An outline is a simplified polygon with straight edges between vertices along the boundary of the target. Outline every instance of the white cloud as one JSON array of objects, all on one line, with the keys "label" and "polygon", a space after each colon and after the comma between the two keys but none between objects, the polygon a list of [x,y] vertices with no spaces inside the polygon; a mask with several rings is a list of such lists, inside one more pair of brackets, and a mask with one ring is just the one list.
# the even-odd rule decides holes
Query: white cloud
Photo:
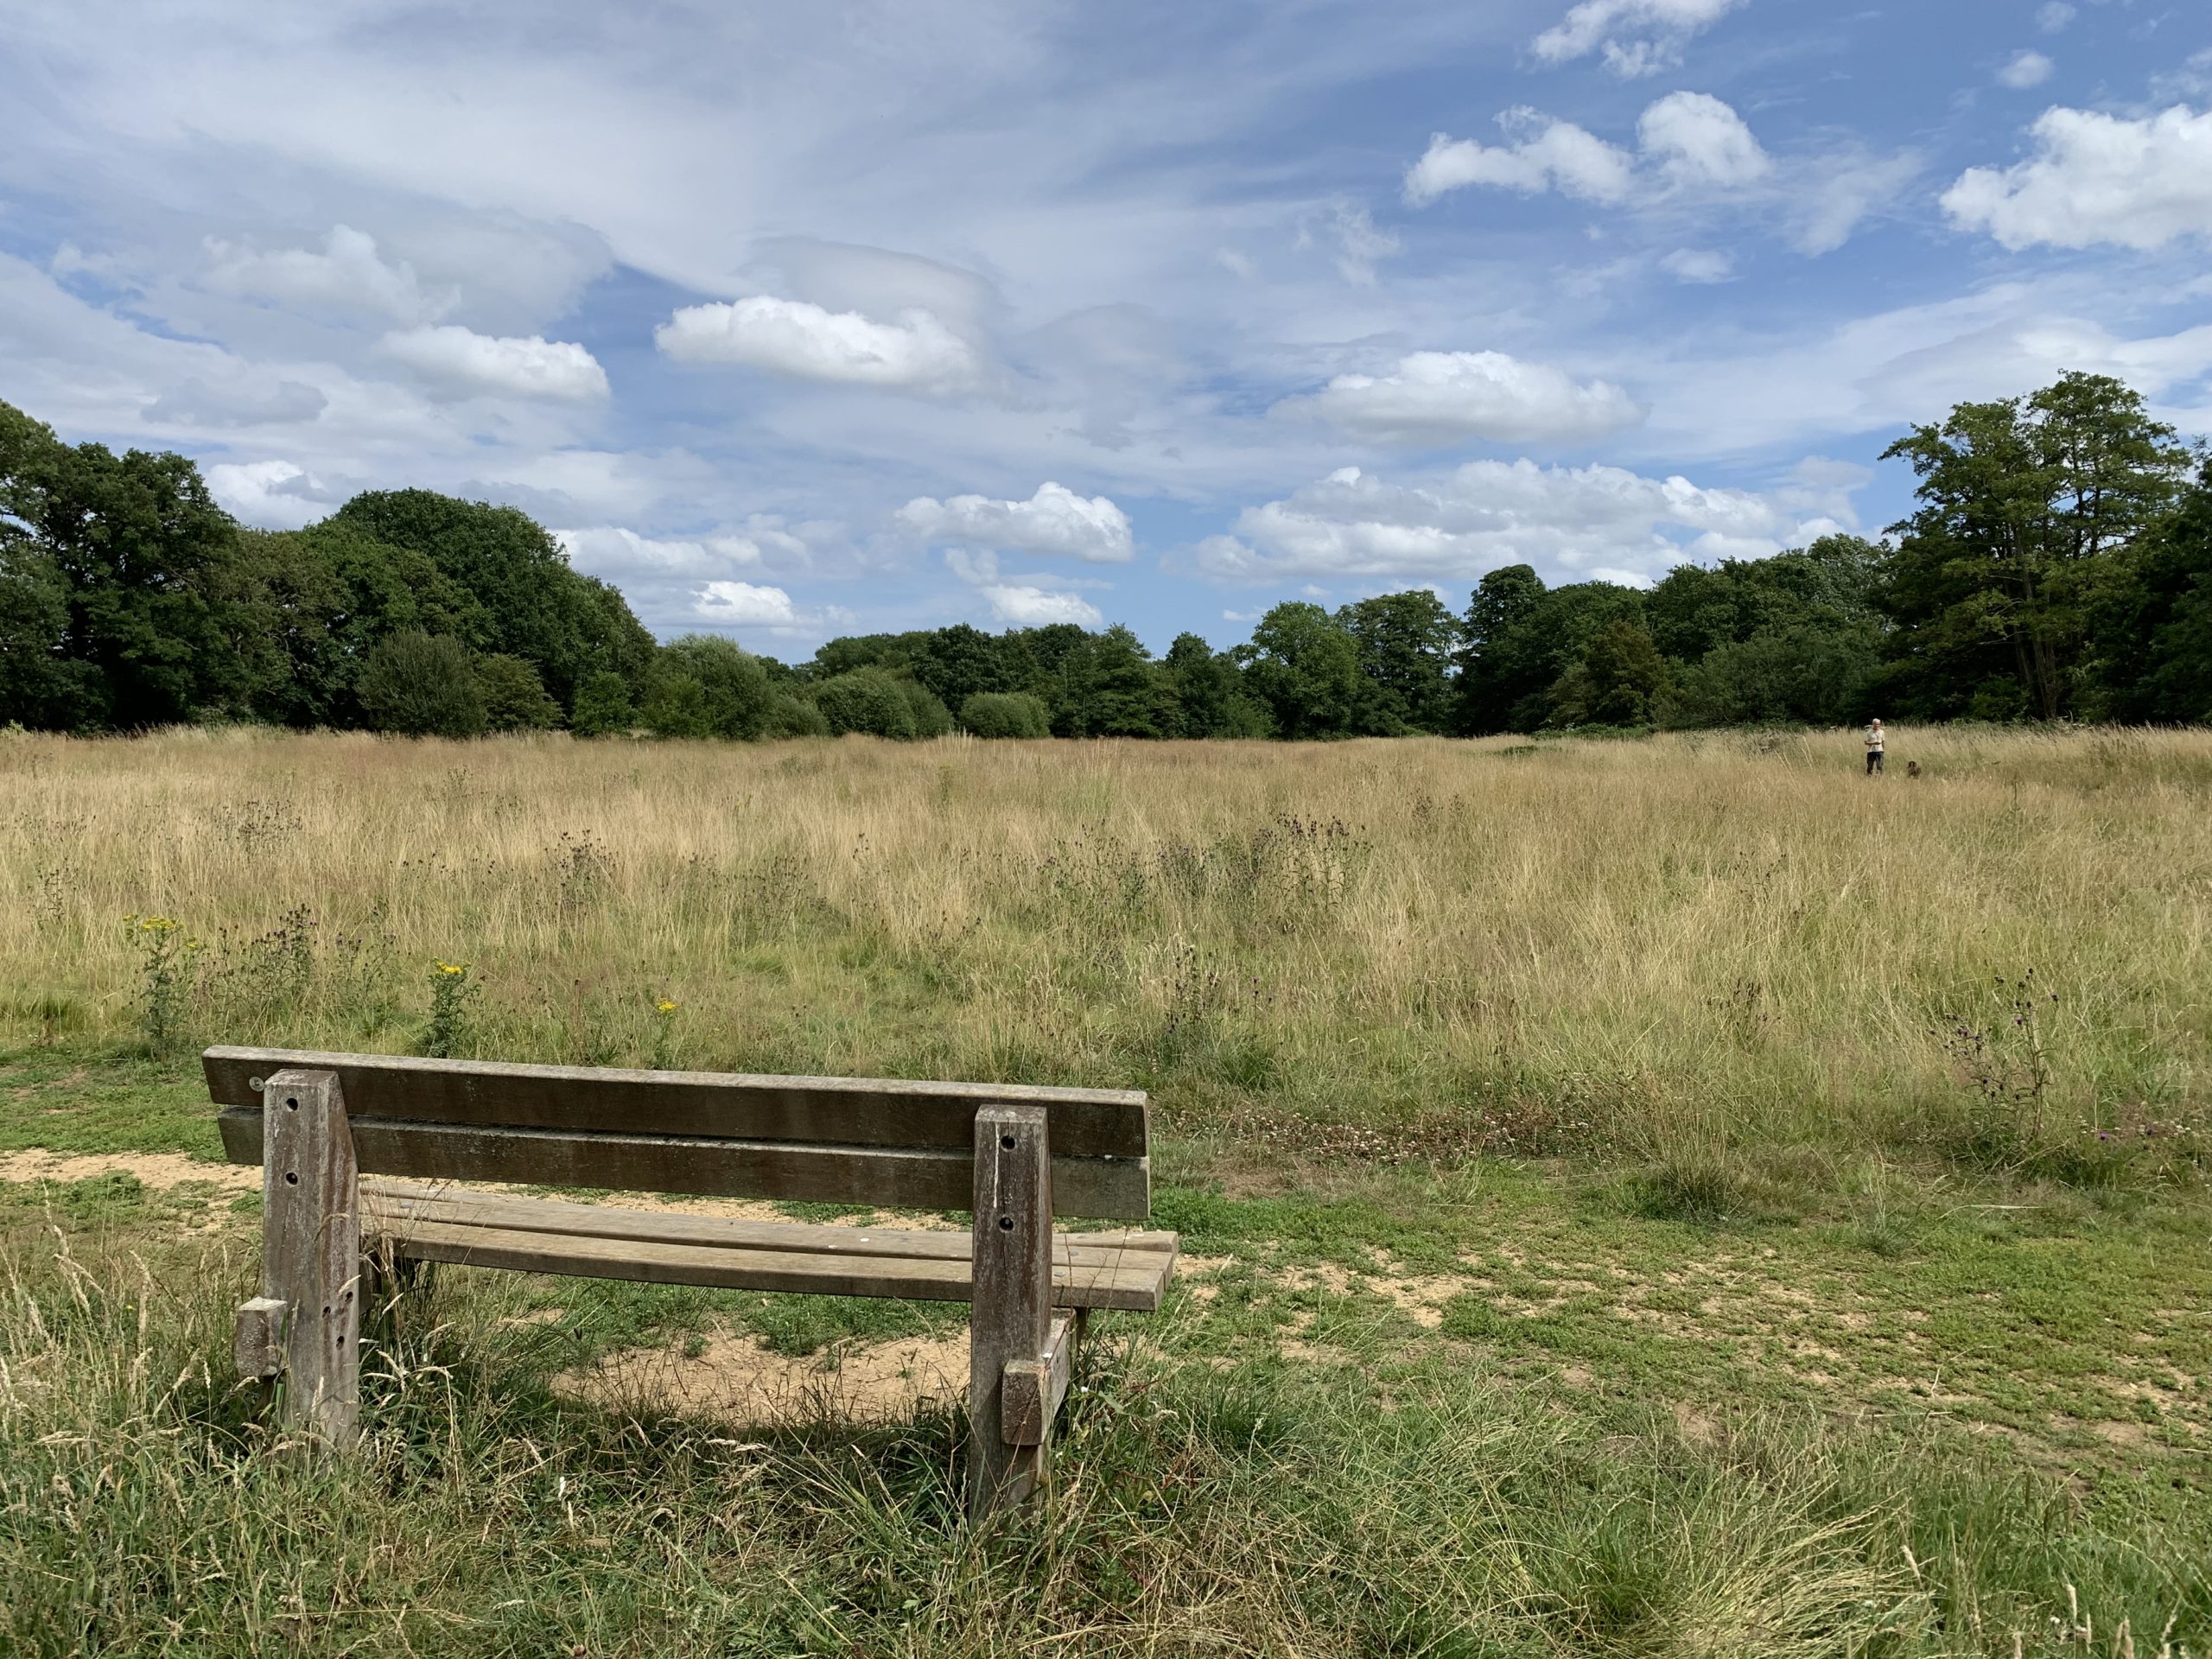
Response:
[{"label": "white cloud", "polygon": [[904,310],[891,322],[878,321],[857,312],[832,312],[813,303],[760,295],[737,301],[683,308],[655,332],[656,345],[663,353],[680,362],[736,364],[800,379],[941,393],[970,389],[981,377],[975,350],[931,311],[917,308]]},{"label": "white cloud", "polygon": [[457,325],[439,325],[385,334],[377,346],[379,353],[407,366],[436,390],[451,396],[499,395],[578,403],[607,396],[610,388],[602,368],[585,347],[575,343],[549,341],[541,337],[492,337]]},{"label": "white cloud", "polygon": [[801,626],[800,615],[788,592],[780,587],[760,586],[734,580],[710,581],[697,591],[692,613],[701,620],[724,626],[793,629]]},{"label": "white cloud", "polygon": [[2064,0],[2048,0],[2037,13],[2037,26],[2045,33],[2056,33],[2064,29],[2075,15],[2076,8]]},{"label": "white cloud", "polygon": [[1088,628],[1098,628],[1105,620],[1098,608],[1076,594],[1049,591],[1032,586],[993,584],[977,589],[989,604],[994,620],[1006,626],[1028,627],[1071,623]]},{"label": "white cloud", "polygon": [[1369,576],[1468,581],[1503,564],[1527,562],[1548,573],[1577,579],[1599,570],[1650,575],[1686,559],[1764,556],[1818,532],[1770,499],[1745,490],[1701,488],[1683,477],[1650,478],[1615,467],[1542,467],[1526,459],[1510,462],[1476,461],[1424,483],[1395,486],[1349,467],[1282,499],[1244,510],[1233,536],[1211,537],[1198,548],[1200,568],[1219,577],[1254,580]]},{"label": "white cloud", "polygon": [[1673,181],[1685,185],[1740,186],[1756,181],[1770,169],[1770,160],[1743,120],[1729,105],[1707,94],[1677,91],[1653,103],[1643,112],[1638,124],[1639,140],[1645,156],[1659,164]]},{"label": "white cloud", "polygon": [[925,496],[911,500],[896,513],[897,521],[911,533],[927,541],[959,543],[996,550],[1070,556],[1090,563],[1126,563],[1135,556],[1134,535],[1125,513],[1107,496],[1085,498],[1056,482],[1046,481],[1027,501],[993,499],[972,493],[942,500]]},{"label": "white cloud", "polygon": [[1580,0],[1558,24],[1536,37],[1532,47],[1540,60],[1557,65],[1600,49],[1608,68],[1624,78],[1649,74],[1678,63],[1683,44],[1740,4],[1744,0]]},{"label": "white cloud", "polygon": [[1476,184],[1504,188],[1532,194],[1554,188],[1571,197],[1612,205],[1626,199],[1633,187],[1633,161],[1628,152],[1570,123],[1549,119],[1523,106],[1503,112],[1497,118],[1508,133],[1528,132],[1530,136],[1505,146],[1487,146],[1471,139],[1454,140],[1443,132],[1433,134],[1427,151],[1407,170],[1403,196],[1413,206],[1426,206],[1448,192]]},{"label": "white cloud", "polygon": [[2027,90],[2040,85],[2050,79],[2055,68],[2051,60],[2041,53],[2024,49],[2017,53],[1995,72],[1995,79],[2003,86],[2016,90]]},{"label": "white cloud", "polygon": [[202,282],[210,290],[294,307],[357,310],[407,323],[430,321],[451,308],[458,298],[453,291],[426,292],[409,263],[380,257],[373,237],[340,224],[330,230],[321,253],[298,248],[267,252],[211,238],[204,245],[209,263]]},{"label": "white cloud", "polygon": [[269,529],[297,529],[326,517],[337,504],[321,480],[299,466],[288,461],[272,460],[245,463],[218,463],[206,468],[206,481],[215,499],[242,523]]},{"label": "white cloud", "polygon": [[[1324,232],[1337,249],[1336,268],[1345,281],[1357,286],[1372,286],[1376,280],[1376,268],[1379,261],[1400,251],[1402,244],[1395,233],[1376,229],[1366,207],[1340,201],[1332,207]],[[1301,226],[1298,245],[1310,245],[1313,238],[1309,229]]]},{"label": "white cloud", "polygon": [[146,418],[153,423],[204,428],[234,428],[275,424],[295,425],[315,420],[329,404],[327,396],[316,386],[292,379],[267,380],[249,376],[213,385],[195,375],[168,389],[146,408]]},{"label": "white cloud", "polygon": [[1976,168],[1967,170],[1941,198],[1947,214],[1962,228],[1986,231],[2005,247],[2016,250],[2039,244],[2081,249],[2101,242],[2147,250],[2186,235],[2212,237],[2212,111],[2199,114],[2178,105],[2154,116],[2133,118],[2064,107],[2050,108],[2030,128],[2037,153],[2009,168]]},{"label": "white cloud", "polygon": [[1287,399],[1275,406],[1276,414],[1325,418],[1356,437],[1386,445],[1439,446],[1478,437],[1516,444],[1584,441],[1638,422],[1645,412],[1618,386],[1603,380],[1577,381],[1556,367],[1522,361],[1503,353],[1427,352],[1408,354],[1384,376],[1349,373],[1336,376],[1320,392]]},{"label": "white cloud", "polygon": [[1734,260],[1729,253],[1717,250],[1682,249],[1668,253],[1659,262],[1662,268],[1681,282],[1696,284],[1711,284],[1730,280],[1734,271]]},{"label": "white cloud", "polygon": [[764,563],[763,549],[755,537],[724,534],[696,539],[647,537],[623,526],[600,526],[556,531],[553,534],[578,570],[612,579],[700,576],[721,574],[733,569],[757,567]]},{"label": "white cloud", "polygon": [[1789,188],[1789,240],[1799,252],[1815,257],[1840,248],[1866,217],[1886,203],[1894,202],[1921,169],[1921,158],[1909,151],[1885,156],[1847,149],[1796,168]]}]

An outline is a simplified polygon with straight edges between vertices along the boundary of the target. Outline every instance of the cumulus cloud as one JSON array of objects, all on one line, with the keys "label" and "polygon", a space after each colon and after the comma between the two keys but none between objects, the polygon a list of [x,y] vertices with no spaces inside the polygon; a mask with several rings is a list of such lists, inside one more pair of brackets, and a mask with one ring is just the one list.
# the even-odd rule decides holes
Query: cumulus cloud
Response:
[{"label": "cumulus cloud", "polygon": [[[575,569],[609,579],[702,576],[718,575],[736,568],[755,568],[765,563],[760,537],[750,535],[721,534],[694,539],[648,537],[620,525],[559,530],[552,532]],[[795,538],[776,533],[780,542],[805,551]]]},{"label": "cumulus cloud", "polygon": [[1637,127],[1643,152],[1677,183],[1737,186],[1755,182],[1770,169],[1771,161],[1737,112],[1722,100],[1704,93],[1677,92],[1654,102],[1642,114]]},{"label": "cumulus cloud", "polygon": [[982,371],[975,350],[929,309],[908,308],[887,323],[855,312],[831,312],[817,304],[761,295],[731,302],[715,302],[680,308],[655,332],[657,347],[675,361],[740,365],[800,379],[937,393],[971,389]]},{"label": "cumulus cloud", "polygon": [[2177,105],[2155,115],[2134,118],[2060,106],[2045,111],[2030,129],[2037,153],[2009,168],[1971,168],[1941,198],[1945,212],[1961,227],[1985,231],[2010,250],[2041,244],[2081,249],[2101,242],[2151,250],[2183,236],[2212,237],[2212,111],[2200,114]]},{"label": "cumulus cloud", "polygon": [[1537,36],[1532,44],[1535,57],[1547,63],[1560,64],[1599,51],[1607,67],[1624,79],[1650,74],[1679,62],[1684,44],[1742,3],[1744,0],[1580,0],[1556,25]]},{"label": "cumulus cloud", "polygon": [[710,581],[697,591],[693,613],[699,620],[723,626],[796,629],[802,624],[799,613],[788,592],[780,587],[757,585],[737,580]]},{"label": "cumulus cloud", "polygon": [[409,368],[436,391],[453,397],[494,395],[572,402],[588,401],[608,395],[608,384],[601,366],[586,348],[575,343],[549,341],[541,337],[493,337],[455,325],[439,325],[388,334],[378,344],[379,353]]},{"label": "cumulus cloud", "polygon": [[976,493],[941,500],[925,496],[911,500],[894,515],[901,527],[925,541],[957,543],[1004,550],[1069,556],[1090,563],[1126,563],[1135,556],[1134,535],[1125,513],[1107,496],[1085,498],[1056,482],[1046,481],[1027,501],[991,499]]},{"label": "cumulus cloud", "polygon": [[1245,509],[1230,535],[1210,538],[1198,548],[1200,568],[1220,578],[1276,581],[1294,577],[1378,577],[1465,582],[1504,564],[1524,562],[1575,580],[1603,570],[1652,575],[1685,559],[1764,556],[1831,526],[1797,520],[1777,503],[1749,491],[1700,487],[1684,477],[1651,478],[1615,467],[1544,467],[1524,460],[1471,461],[1436,480],[1397,486],[1349,467],[1282,499]]},{"label": "cumulus cloud", "polygon": [[1577,381],[1556,367],[1522,361],[1503,353],[1427,352],[1410,353],[1383,376],[1349,373],[1336,376],[1320,392],[1287,399],[1275,406],[1275,414],[1324,418],[1353,435],[1377,443],[1419,447],[1450,444],[1477,437],[1512,443],[1566,442],[1590,439],[1643,420],[1645,411],[1618,386],[1603,380]]},{"label": "cumulus cloud", "polygon": [[1551,119],[1522,106],[1497,117],[1510,138],[1516,132],[1529,135],[1506,145],[1487,146],[1471,139],[1454,140],[1443,132],[1433,134],[1428,149],[1404,175],[1404,196],[1408,204],[1424,207],[1450,191],[1477,185],[1510,188],[1531,194],[1554,189],[1572,197],[1610,205],[1626,200],[1634,185],[1634,166],[1630,153],[1570,123]]},{"label": "cumulus cloud", "polygon": [[332,493],[321,480],[296,463],[280,459],[244,463],[218,463],[207,467],[205,477],[214,499],[241,522],[265,529],[297,529],[324,518],[335,505]]},{"label": "cumulus cloud", "polygon": [[316,386],[292,379],[215,385],[199,377],[192,377],[167,391],[145,408],[149,422],[191,427],[233,428],[272,424],[296,424],[315,420],[328,404],[327,397]]},{"label": "cumulus cloud", "polygon": [[320,252],[299,248],[267,252],[211,238],[204,245],[209,264],[201,281],[211,290],[290,307],[356,310],[408,323],[429,322],[452,308],[458,297],[452,290],[426,291],[409,263],[381,257],[373,237],[340,224],[331,229]]},{"label": "cumulus cloud", "polygon": [[1059,624],[1072,624],[1093,629],[1102,626],[1105,618],[1096,607],[1077,594],[1023,585],[988,584],[977,589],[989,604],[993,619],[1004,626],[1030,627]]},{"label": "cumulus cloud", "polygon": [[2054,67],[2051,59],[2040,53],[2024,49],[2017,53],[1995,72],[1995,79],[2003,86],[2016,90],[2027,90],[2042,84],[2050,77]]},{"label": "cumulus cloud", "polygon": [[2055,33],[2063,29],[2075,16],[2076,8],[2065,0],[2048,0],[2037,13],[2037,26],[2045,33]]}]

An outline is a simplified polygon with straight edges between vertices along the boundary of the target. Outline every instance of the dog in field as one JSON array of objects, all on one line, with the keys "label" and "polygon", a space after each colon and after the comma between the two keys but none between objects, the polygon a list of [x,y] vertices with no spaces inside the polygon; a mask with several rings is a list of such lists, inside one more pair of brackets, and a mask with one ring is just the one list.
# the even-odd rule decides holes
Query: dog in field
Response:
[{"label": "dog in field", "polygon": [[1918,778],[1921,774],[1921,768],[1917,760],[1908,760],[1906,766],[1906,772],[1908,778]]}]

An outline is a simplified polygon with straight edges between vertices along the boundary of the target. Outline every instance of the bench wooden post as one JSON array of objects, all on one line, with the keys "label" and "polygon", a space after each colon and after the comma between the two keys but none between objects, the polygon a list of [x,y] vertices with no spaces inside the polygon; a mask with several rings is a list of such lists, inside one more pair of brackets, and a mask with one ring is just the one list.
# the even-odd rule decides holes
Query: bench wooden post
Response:
[{"label": "bench wooden post", "polygon": [[339,1078],[333,1072],[291,1069],[270,1075],[263,1087],[264,1192],[263,1294],[239,1309],[236,1344],[240,1369],[247,1374],[283,1378],[283,1420],[288,1427],[306,1428],[335,1448],[352,1446],[358,1431],[359,1363],[358,1351],[362,1281],[358,1174],[353,1144]]},{"label": "bench wooden post", "polygon": [[1004,1416],[1005,1381],[1009,1363],[1034,1363],[1046,1353],[1052,1319],[1052,1267],[1051,1177],[1046,1111],[1039,1106],[996,1105],[980,1108],[975,1119],[969,1435],[966,1497],[970,1520],[1021,1500],[1035,1485],[1046,1453],[1045,1444],[1010,1445]]}]

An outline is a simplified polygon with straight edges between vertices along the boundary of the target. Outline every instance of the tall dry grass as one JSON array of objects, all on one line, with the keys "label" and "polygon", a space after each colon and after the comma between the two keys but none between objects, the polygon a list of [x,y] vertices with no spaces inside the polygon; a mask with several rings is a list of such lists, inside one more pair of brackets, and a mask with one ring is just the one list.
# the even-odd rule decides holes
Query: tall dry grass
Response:
[{"label": "tall dry grass", "polygon": [[2004,1161],[2184,1143],[2212,1083],[2212,734],[1897,729],[1887,778],[1865,779],[1852,734],[1674,736],[1639,742],[1376,741],[1328,745],[815,742],[756,747],[506,739],[462,744],[194,730],[128,741],[0,737],[0,1042],[135,1039],[148,1028],[149,933],[124,917],[165,916],[206,948],[181,957],[168,990],[179,1039],[404,1048],[423,1042],[435,959],[469,967],[454,1046],[505,1058],[1148,1084],[1185,1123],[1224,1120],[1537,1151],[1617,1144],[1645,1152],[1756,1141],[1936,1141]]}]

